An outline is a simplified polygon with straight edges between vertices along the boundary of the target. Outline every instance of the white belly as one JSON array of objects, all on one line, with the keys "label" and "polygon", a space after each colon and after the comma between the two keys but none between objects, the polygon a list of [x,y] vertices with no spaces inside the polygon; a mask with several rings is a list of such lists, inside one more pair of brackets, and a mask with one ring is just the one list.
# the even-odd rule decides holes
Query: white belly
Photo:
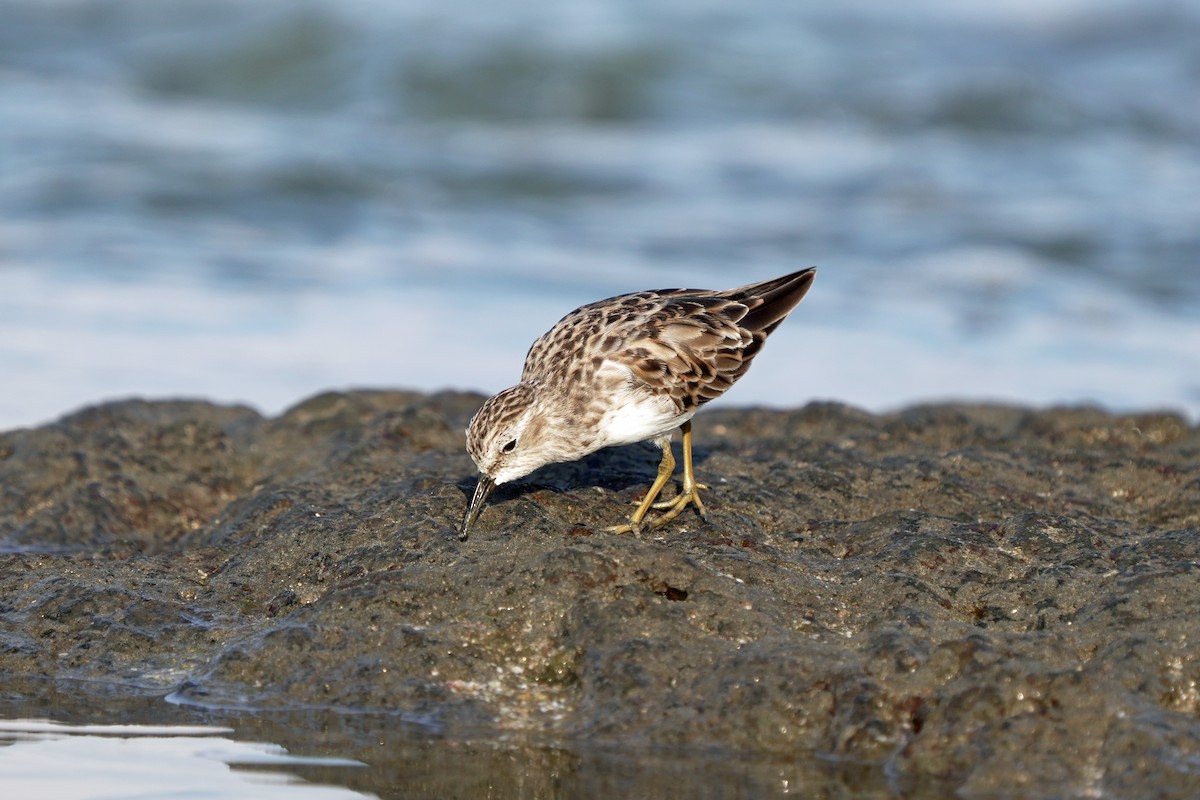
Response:
[{"label": "white belly", "polygon": [[630,391],[624,394],[602,417],[600,426],[602,431],[603,446],[629,444],[659,437],[668,434],[693,417],[695,410],[679,414],[670,399]]}]

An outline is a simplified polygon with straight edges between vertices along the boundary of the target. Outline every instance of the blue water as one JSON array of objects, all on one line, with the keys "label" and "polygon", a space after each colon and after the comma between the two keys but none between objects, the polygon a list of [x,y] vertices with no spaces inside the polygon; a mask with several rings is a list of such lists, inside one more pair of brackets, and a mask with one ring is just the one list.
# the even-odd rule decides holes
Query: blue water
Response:
[{"label": "blue water", "polygon": [[817,264],[816,286],[724,404],[791,406],[828,398],[876,409],[950,398],[1200,411],[1200,3],[1130,0],[843,2],[641,0],[565,3],[516,0],[263,0],[250,4],[226,0],[6,0],[0,32],[0,377],[0,429],[36,424],[102,398],[187,396],[250,404],[272,414],[320,389],[364,386],[496,390],[515,380],[528,343],[574,306],[623,291],[670,286],[729,287]]}]

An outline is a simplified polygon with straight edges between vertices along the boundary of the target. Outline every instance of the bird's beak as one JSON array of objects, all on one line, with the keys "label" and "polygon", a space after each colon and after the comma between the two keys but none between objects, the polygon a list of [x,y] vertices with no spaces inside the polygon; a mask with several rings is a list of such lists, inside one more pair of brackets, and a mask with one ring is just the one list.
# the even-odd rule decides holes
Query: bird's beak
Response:
[{"label": "bird's beak", "polygon": [[496,484],[491,478],[481,474],[471,501],[465,513],[460,533],[460,540],[467,540],[469,529],[479,515],[486,500],[495,488]]}]

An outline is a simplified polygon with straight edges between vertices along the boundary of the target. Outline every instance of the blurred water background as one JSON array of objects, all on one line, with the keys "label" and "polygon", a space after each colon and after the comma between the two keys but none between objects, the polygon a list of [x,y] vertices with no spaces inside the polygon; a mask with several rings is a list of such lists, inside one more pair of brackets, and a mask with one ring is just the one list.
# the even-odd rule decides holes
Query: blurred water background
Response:
[{"label": "blurred water background", "polygon": [[3,0],[0,43],[0,429],[36,424],[102,398],[183,396],[249,403],[270,414],[327,387],[500,388],[516,380],[527,345],[572,307],[623,291],[671,286],[729,287],[817,264],[816,286],[725,404],[791,406],[831,398],[878,410],[945,397],[1200,411],[1200,3],[1146,0],[844,1],[620,0]]}]

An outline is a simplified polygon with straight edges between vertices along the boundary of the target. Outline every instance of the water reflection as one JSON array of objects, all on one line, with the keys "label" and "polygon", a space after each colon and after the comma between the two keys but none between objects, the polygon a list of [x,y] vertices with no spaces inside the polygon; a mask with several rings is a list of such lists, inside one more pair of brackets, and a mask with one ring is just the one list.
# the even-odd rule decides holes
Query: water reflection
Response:
[{"label": "water reflection", "polygon": [[308,783],[290,773],[289,768],[314,766],[351,770],[364,765],[351,759],[303,757],[290,754],[280,745],[230,740],[231,728],[207,726],[69,725],[48,720],[20,719],[0,721],[0,784],[6,797],[51,800],[94,800],[118,798],[199,797],[223,800],[340,800],[375,797],[346,788]]},{"label": "water reflection", "polygon": [[406,722],[396,715],[315,708],[270,711],[178,705],[132,687],[100,682],[51,681],[8,675],[0,689],[0,798],[51,800],[151,800],[185,798],[192,800],[318,800],[374,797],[383,800],[442,800],[449,798],[588,800],[634,797],[644,800],[695,800],[803,796],[872,798],[942,796],[944,787],[898,786],[881,765],[840,762],[803,751],[788,755],[739,753],[718,749],[637,745],[600,747],[583,739],[548,741],[511,731],[435,729]]}]

